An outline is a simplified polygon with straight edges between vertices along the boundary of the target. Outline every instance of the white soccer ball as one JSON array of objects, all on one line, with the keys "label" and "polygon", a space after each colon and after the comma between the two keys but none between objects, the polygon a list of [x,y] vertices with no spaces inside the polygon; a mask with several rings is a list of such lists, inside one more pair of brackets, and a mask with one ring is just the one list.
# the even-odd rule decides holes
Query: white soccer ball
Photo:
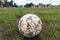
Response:
[{"label": "white soccer ball", "polygon": [[40,18],[34,14],[27,14],[23,16],[19,21],[18,27],[21,34],[25,36],[26,37],[27,37],[31,38],[36,36],[41,32],[42,28],[42,23]]}]

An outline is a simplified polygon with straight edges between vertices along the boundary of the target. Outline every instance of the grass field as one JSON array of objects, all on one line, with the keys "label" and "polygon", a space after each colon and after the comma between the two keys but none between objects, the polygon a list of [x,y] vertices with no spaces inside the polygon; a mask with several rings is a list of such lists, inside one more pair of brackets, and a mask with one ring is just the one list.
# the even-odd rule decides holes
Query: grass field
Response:
[{"label": "grass field", "polygon": [[[60,9],[56,8],[35,8],[37,9],[31,8],[0,8],[0,40],[60,40]],[[39,37],[37,37],[33,39],[28,39],[24,37],[19,33],[18,29],[18,25],[19,19],[24,15],[29,13],[33,13],[40,17],[42,21],[43,22],[42,27],[43,28],[41,32],[38,36]]]}]

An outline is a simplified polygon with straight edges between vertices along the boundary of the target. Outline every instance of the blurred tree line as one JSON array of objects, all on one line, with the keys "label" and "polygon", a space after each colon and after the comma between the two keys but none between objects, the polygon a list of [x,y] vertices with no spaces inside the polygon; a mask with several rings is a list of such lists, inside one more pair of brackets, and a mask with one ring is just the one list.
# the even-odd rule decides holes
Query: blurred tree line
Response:
[{"label": "blurred tree line", "polygon": [[51,3],[45,5],[45,4],[40,3],[37,5],[32,3],[28,3],[24,5],[24,7],[28,7],[37,6],[35,7],[44,6],[48,6],[46,7],[51,6]]},{"label": "blurred tree line", "polygon": [[46,4],[40,3],[36,5],[37,4],[32,3],[28,3],[24,5],[20,5],[20,7],[24,7],[31,8],[32,6],[32,8],[36,7],[37,8],[60,8],[60,5],[53,5],[50,3]]},{"label": "blurred tree line", "polygon": [[60,7],[60,5],[51,5],[51,3],[47,4],[40,3],[37,5],[33,3],[28,3],[24,5],[18,5],[12,0],[11,1],[5,0],[4,1],[0,0],[0,8],[1,6],[6,7],[10,7],[8,6],[13,7],[28,7],[26,8],[31,7],[29,8],[34,7],[46,8],[57,7],[57,8]]},{"label": "blurred tree line", "polygon": [[28,3],[30,4],[26,3],[28,4],[24,5],[24,7],[29,7],[33,6],[33,3]]},{"label": "blurred tree line", "polygon": [[0,5],[3,5],[5,7],[11,6],[12,7],[17,7],[17,4],[12,2],[14,1],[12,0],[8,2],[8,0],[4,0],[3,2],[0,0]]}]

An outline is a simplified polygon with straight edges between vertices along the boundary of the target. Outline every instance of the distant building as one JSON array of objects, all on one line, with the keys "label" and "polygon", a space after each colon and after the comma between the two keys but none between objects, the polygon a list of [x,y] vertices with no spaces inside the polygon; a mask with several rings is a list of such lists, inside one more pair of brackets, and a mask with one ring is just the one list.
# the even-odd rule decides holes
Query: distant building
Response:
[{"label": "distant building", "polygon": [[33,4],[32,8],[37,8],[37,5],[35,4]]},{"label": "distant building", "polygon": [[[4,7],[3,4],[0,4],[0,8],[3,8]],[[0,0],[0,2],[3,2],[3,0]]]},{"label": "distant building", "polygon": [[9,5],[8,8],[12,8],[13,7]]},{"label": "distant building", "polygon": [[1,6],[0,4],[1,8],[5,7],[1,4]]}]

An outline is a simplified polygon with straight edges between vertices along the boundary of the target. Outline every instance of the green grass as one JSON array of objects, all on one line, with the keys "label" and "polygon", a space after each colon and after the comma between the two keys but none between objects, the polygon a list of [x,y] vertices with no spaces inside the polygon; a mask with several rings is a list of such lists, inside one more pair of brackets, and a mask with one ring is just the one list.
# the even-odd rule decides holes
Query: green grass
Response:
[{"label": "green grass", "polygon": [[[18,23],[20,18],[24,15],[29,13],[33,13],[40,17],[43,23],[42,26],[43,29],[42,30],[38,37],[33,39],[34,40],[60,40],[60,9],[54,8],[35,8],[37,9],[33,8],[0,8],[0,33],[1,33],[4,40],[25,40],[26,39],[27,40],[27,38],[25,38],[19,33],[18,28]],[[28,38],[28,40],[29,40],[29,39]],[[30,38],[30,40],[31,40],[31,39]]]}]

